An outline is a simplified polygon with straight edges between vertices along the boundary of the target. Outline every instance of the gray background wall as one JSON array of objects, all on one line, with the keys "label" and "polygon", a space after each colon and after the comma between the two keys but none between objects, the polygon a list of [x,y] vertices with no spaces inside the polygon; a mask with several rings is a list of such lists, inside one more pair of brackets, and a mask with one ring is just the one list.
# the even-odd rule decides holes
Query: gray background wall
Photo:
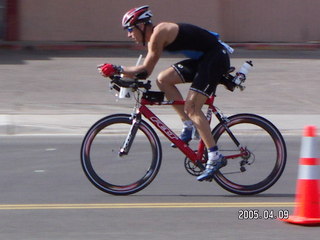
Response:
[{"label": "gray background wall", "polygon": [[220,33],[224,41],[233,42],[297,42],[316,41],[320,40],[320,33],[319,20],[320,1],[316,0],[211,0],[151,0],[145,1],[133,0],[20,0],[18,5],[19,9],[19,40],[52,41],[127,41],[126,35],[121,28],[121,19],[123,14],[133,7],[148,4],[153,12],[155,23],[162,21],[187,22],[193,23]]}]

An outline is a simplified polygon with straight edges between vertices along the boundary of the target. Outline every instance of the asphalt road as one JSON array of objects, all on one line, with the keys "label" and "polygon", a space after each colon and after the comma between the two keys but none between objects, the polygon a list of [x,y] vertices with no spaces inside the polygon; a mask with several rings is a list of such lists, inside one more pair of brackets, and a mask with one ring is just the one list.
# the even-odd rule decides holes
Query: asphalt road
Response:
[{"label": "asphalt road", "polygon": [[[289,153],[287,166],[280,180],[270,189],[258,195],[247,197],[234,195],[220,188],[217,184],[205,182],[200,183],[184,170],[183,162],[184,156],[171,148],[166,140],[162,139],[164,153],[162,166],[156,179],[145,190],[130,196],[112,196],[98,190],[87,180],[81,168],[79,157],[82,136],[2,136],[0,145],[2,153],[1,158],[2,165],[0,169],[0,238],[5,239],[162,239],[193,239],[198,238],[239,239],[300,239],[307,235],[309,239],[317,239],[319,228],[309,228],[288,224],[272,219],[271,214],[278,215],[285,211],[293,215],[295,190],[299,153],[300,138],[296,136],[286,136]],[[243,212],[257,210],[260,216],[269,215],[258,220],[240,219]]]}]

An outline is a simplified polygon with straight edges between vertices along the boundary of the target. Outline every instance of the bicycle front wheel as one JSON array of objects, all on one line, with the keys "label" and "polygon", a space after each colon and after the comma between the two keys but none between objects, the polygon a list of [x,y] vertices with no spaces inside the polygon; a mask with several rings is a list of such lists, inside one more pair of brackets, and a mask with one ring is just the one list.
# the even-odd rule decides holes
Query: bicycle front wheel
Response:
[{"label": "bicycle front wheel", "polygon": [[137,131],[134,138],[128,154],[119,154],[130,131],[132,123],[131,115],[123,114],[116,114],[103,118],[92,126],[87,133],[83,141],[81,149],[81,161],[84,172],[92,184],[99,189],[107,193],[115,195],[126,195],[138,192],[150,184],[158,173],[161,163],[162,154],[160,141],[156,133],[145,121],[141,120]]},{"label": "bicycle front wheel", "polygon": [[215,181],[223,188],[233,193],[244,195],[256,194],[265,191],[278,181],[285,167],[287,154],[285,142],[279,130],[269,121],[259,116],[251,114],[239,114],[229,117],[225,124],[219,123],[212,133],[221,153],[228,158],[227,166],[223,167],[214,176]]}]

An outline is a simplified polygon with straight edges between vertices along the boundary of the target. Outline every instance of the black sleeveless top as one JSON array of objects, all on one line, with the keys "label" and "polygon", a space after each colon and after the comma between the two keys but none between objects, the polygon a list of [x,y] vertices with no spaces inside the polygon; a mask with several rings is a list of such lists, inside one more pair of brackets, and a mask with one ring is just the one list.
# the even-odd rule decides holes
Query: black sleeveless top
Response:
[{"label": "black sleeveless top", "polygon": [[193,25],[192,24],[178,23],[179,31],[177,36],[175,40],[164,48],[164,50],[169,52],[176,53],[181,53],[191,58],[197,59],[201,57],[205,53],[212,50],[217,49],[221,49],[222,46],[219,41],[219,36],[218,34]]}]

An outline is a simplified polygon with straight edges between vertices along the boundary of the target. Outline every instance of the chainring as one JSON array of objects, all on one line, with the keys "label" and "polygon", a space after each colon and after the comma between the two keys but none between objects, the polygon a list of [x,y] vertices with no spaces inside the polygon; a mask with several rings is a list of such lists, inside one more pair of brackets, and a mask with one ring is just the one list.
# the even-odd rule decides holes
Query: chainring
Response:
[{"label": "chainring", "polygon": [[[205,169],[202,169],[191,161],[187,156],[184,160],[184,165],[187,172],[193,176],[200,176],[204,170]],[[207,161],[207,153],[205,150],[205,153],[203,155],[203,159],[202,159],[204,163]]]}]

